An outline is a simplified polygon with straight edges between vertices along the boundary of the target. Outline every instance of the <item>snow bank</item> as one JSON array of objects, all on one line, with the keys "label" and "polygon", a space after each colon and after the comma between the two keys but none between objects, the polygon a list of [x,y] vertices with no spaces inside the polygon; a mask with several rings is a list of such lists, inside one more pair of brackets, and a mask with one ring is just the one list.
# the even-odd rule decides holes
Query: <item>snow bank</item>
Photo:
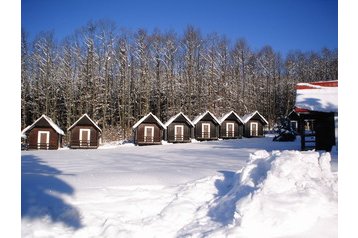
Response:
[{"label": "snow bank", "polygon": [[337,179],[331,171],[330,164],[330,153],[324,153],[320,156],[318,152],[302,152],[294,151],[274,152],[270,155],[267,151],[261,150],[251,155],[248,164],[241,171],[236,174],[232,187],[228,193],[213,200],[208,208],[208,214],[216,218],[216,222],[208,221],[205,217],[195,221],[195,225],[202,224],[199,228],[191,224],[185,235],[209,234],[214,237],[305,237],[310,233],[309,237],[337,237],[338,198]]}]

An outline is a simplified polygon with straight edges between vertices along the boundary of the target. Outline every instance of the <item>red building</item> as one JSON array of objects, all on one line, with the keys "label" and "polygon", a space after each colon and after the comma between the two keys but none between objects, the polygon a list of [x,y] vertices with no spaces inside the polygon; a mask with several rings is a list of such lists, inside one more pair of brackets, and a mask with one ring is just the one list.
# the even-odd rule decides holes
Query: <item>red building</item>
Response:
[{"label": "red building", "polygon": [[62,147],[62,140],[64,133],[50,118],[45,115],[40,116],[33,124],[25,128],[22,132],[26,137],[28,149],[37,149],[54,150]]},{"label": "red building", "polygon": [[338,81],[320,81],[322,82],[304,83],[299,83],[296,87],[296,101],[294,110],[299,116],[299,122],[298,124],[301,137],[301,150],[309,150],[311,149],[331,151],[333,145],[337,145],[338,139],[337,131],[338,129]]}]

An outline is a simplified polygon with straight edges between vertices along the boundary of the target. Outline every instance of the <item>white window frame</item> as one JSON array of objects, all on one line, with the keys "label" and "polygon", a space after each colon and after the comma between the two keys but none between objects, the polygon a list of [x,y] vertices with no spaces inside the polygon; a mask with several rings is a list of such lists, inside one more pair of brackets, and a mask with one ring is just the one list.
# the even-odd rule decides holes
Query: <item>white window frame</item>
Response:
[{"label": "white window frame", "polygon": [[[144,142],[150,142],[154,142],[154,126],[144,126]],[[148,137],[147,132],[147,128],[152,128],[152,136],[151,134],[152,139],[149,141],[147,139],[147,135]]]},{"label": "white window frame", "polygon": [[37,141],[38,145],[38,149],[40,149],[41,138],[41,134],[45,134],[47,135],[46,140],[47,145],[46,149],[50,149],[49,148],[50,132],[48,131],[38,131],[38,137]]},{"label": "white window frame", "polygon": [[232,125],[232,132],[231,130],[233,137],[235,133],[235,124],[232,122],[227,122],[226,125],[226,135],[228,138],[229,134],[229,125]]},{"label": "white window frame", "polygon": [[[183,139],[184,135],[184,125],[174,125],[174,140],[177,141],[183,141],[184,137]],[[182,137],[181,138],[177,138],[177,128],[181,128],[181,133]]]},{"label": "white window frame", "polygon": [[83,131],[87,131],[88,132],[87,135],[87,142],[88,140],[87,146],[89,142],[90,144],[90,139],[91,129],[86,129],[80,128],[79,135],[80,146],[82,146],[82,137]]},{"label": "white window frame", "polygon": [[[258,136],[258,122],[250,122],[250,136]],[[253,130],[252,129],[254,123],[256,126],[256,135],[253,135]]]},{"label": "white window frame", "polygon": [[[202,138],[210,138],[211,131],[209,130],[211,130],[210,126],[211,127],[210,123],[202,123]],[[205,137],[204,132],[204,126],[208,126],[208,137]]]}]

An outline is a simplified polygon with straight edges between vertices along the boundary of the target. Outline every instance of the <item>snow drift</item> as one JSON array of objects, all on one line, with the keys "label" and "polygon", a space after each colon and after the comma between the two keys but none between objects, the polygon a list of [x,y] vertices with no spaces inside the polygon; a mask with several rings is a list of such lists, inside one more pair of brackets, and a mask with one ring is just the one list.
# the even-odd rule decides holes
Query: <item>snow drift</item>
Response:
[{"label": "snow drift", "polygon": [[250,155],[249,163],[234,176],[231,188],[227,193],[211,201],[207,207],[208,215],[215,219],[209,219],[205,216],[198,219],[184,228],[181,235],[199,237],[205,236],[214,237],[304,237],[308,234],[312,237],[337,237],[338,198],[337,179],[331,171],[330,166],[330,153],[324,153],[320,156],[318,152],[300,152],[296,151],[272,152],[272,155],[263,150]]}]

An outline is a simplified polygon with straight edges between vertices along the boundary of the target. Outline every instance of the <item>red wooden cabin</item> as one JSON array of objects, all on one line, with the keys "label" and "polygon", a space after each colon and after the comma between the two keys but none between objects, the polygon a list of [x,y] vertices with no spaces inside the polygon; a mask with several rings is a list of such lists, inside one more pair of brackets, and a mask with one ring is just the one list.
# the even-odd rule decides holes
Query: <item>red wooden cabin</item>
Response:
[{"label": "red wooden cabin", "polygon": [[55,150],[62,147],[62,140],[64,133],[50,118],[45,115],[40,116],[33,124],[25,128],[22,132],[22,134],[26,135],[27,145],[27,149],[38,149],[51,150]]},{"label": "red wooden cabin", "polygon": [[68,130],[70,132],[69,147],[73,149],[78,148],[88,148],[95,149],[99,147],[102,130],[87,114],[83,114],[80,118],[69,127]]},{"label": "red wooden cabin", "polygon": [[137,145],[154,145],[161,144],[164,134],[165,126],[156,116],[151,113],[150,113],[143,117],[132,127],[134,135],[134,143]]}]

